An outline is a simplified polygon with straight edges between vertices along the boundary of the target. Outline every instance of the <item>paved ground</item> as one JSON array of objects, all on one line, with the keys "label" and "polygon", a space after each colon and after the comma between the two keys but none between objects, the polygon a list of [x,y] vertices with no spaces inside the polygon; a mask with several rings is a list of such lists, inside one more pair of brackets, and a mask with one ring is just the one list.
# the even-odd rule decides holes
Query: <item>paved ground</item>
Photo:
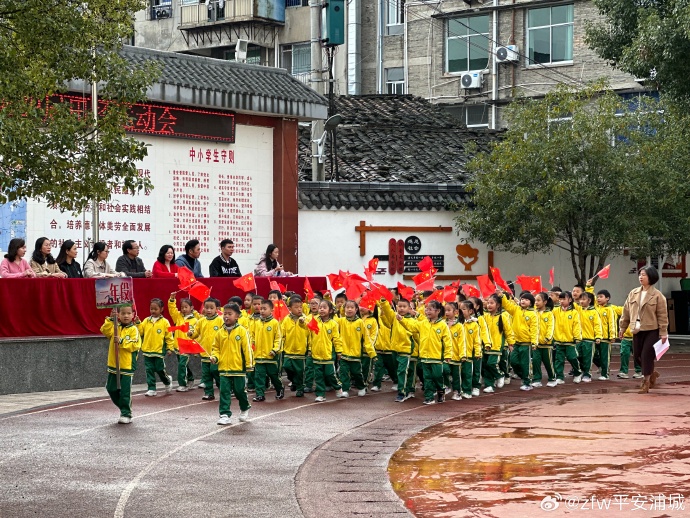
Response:
[{"label": "paved ground", "polygon": [[[522,393],[515,384],[505,387],[500,394],[425,407],[418,398],[398,405],[391,391],[336,401],[330,392],[326,404],[295,398],[253,405],[250,422],[223,427],[216,425],[217,402],[200,402],[201,390],[153,398],[134,396],[135,421],[130,425],[116,425],[117,412],[102,388],[66,393],[0,397],[0,517],[50,516],[91,517],[109,516],[174,517],[270,516],[320,518],[351,516],[409,516],[409,507],[422,516],[424,511],[415,509],[414,499],[399,500],[388,479],[389,459],[402,443],[420,431],[453,418],[461,419],[501,412],[528,402],[556,403],[564,396],[617,393],[642,405],[653,405],[666,396],[667,387],[645,398],[635,395],[636,380],[584,383]],[[690,355],[667,354],[659,365],[663,383],[690,381]],[[572,424],[576,428],[591,419],[579,414]]]}]

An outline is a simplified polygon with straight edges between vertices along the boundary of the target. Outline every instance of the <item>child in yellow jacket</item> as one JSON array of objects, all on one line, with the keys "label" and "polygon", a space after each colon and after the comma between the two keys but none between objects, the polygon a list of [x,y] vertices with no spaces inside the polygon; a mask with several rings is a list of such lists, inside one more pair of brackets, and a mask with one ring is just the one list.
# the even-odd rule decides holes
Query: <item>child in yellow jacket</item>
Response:
[{"label": "child in yellow jacket", "polygon": [[204,386],[204,396],[202,396],[202,400],[206,401],[215,399],[213,382],[220,386],[220,378],[217,365],[210,362],[210,352],[217,333],[222,327],[224,323],[223,318],[219,316],[217,312],[220,305],[220,300],[213,298],[207,298],[204,302],[203,315],[197,321],[196,327],[188,332],[188,336],[198,341],[201,347],[206,351],[200,354],[202,367],[201,382]]},{"label": "child in yellow jacket", "polygon": [[[187,392],[189,388],[193,388],[194,376],[189,365],[189,354],[179,354],[178,338],[187,339],[187,334],[180,330],[176,330],[173,334],[175,348],[178,361],[178,370],[177,377],[179,386],[176,390],[179,392]],[[171,317],[174,326],[181,326],[188,322],[189,328],[193,330],[197,322],[197,318],[194,313],[194,310],[191,299],[185,298],[180,301],[180,309],[178,310],[176,305],[175,292],[173,292],[168,301],[168,311]]]},{"label": "child in yellow jacket", "polygon": [[390,340],[391,348],[395,353],[397,362],[397,395],[395,401],[400,402],[415,397],[417,364],[419,356],[419,321],[411,315],[412,307],[408,300],[400,298],[397,305],[397,313],[401,315],[408,325],[409,329],[405,327],[396,319],[396,313],[386,299],[382,299],[379,306],[380,316],[383,325]]},{"label": "child in yellow jacket", "polygon": [[315,376],[316,394],[315,402],[325,402],[326,385],[336,389],[336,397],[340,397],[342,390],[341,384],[336,375],[333,357],[335,352],[335,356],[339,361],[343,348],[338,325],[334,319],[336,309],[330,301],[323,300],[319,303],[318,316],[314,316],[313,320],[318,331],[310,328],[310,346]]},{"label": "child in yellow jacket", "polygon": [[[132,306],[123,306],[119,310],[113,309],[111,316],[107,318],[99,330],[109,341],[108,360],[107,364],[108,376],[106,388],[112,401],[120,410],[119,424],[131,424],[132,413],[131,402],[131,392],[132,378],[137,366],[137,354],[141,346],[141,340],[136,326],[132,323],[134,316]],[[118,319],[118,341],[114,337],[114,323]],[[118,365],[120,376],[120,386],[118,389]]]},{"label": "child in yellow jacket", "polygon": [[164,359],[166,355],[171,355],[174,350],[174,341],[172,335],[168,330],[170,323],[162,314],[163,308],[163,300],[154,297],[150,304],[150,316],[136,324],[142,340],[142,345],[141,349],[144,357],[148,390],[144,395],[151,397],[156,396],[156,374],[164,384],[166,393],[172,394],[172,377],[167,374]]},{"label": "child in yellow jacket", "polygon": [[280,370],[279,365],[282,349],[282,336],[280,324],[273,316],[273,301],[264,299],[260,307],[261,320],[255,321],[252,333],[253,338],[255,365],[255,385],[256,395],[252,400],[258,402],[265,401],[265,390],[268,377],[276,389],[275,399],[284,399],[284,388],[279,375]]},{"label": "child in yellow jacket", "polygon": [[553,345],[553,338],[555,326],[553,311],[553,301],[546,292],[539,292],[535,298],[535,304],[538,315],[538,332],[539,342],[536,351],[533,352],[533,360],[532,364],[533,372],[533,378],[532,387],[537,388],[542,387],[542,362],[547,372],[547,387],[556,387],[557,383],[552,359]]},{"label": "child in yellow jacket", "polygon": [[594,295],[590,292],[585,291],[581,296],[579,301],[581,308],[580,315],[582,334],[582,341],[577,345],[581,374],[574,377],[574,383],[578,383],[581,381],[586,383],[591,382],[591,376],[590,372],[594,350],[594,345],[600,343],[602,338],[602,325],[599,313],[594,305]]},{"label": "child in yellow jacket", "polygon": [[465,300],[460,303],[460,309],[462,316],[465,338],[464,349],[461,354],[462,354],[460,374],[461,378],[461,397],[465,399],[470,399],[474,394],[473,387],[475,360],[478,356],[482,354],[482,332],[480,324],[477,318],[474,305],[471,300]]},{"label": "child in yellow jacket", "polygon": [[296,397],[304,397],[306,363],[309,341],[309,330],[306,325],[306,319],[303,313],[303,301],[298,295],[292,295],[288,302],[289,315],[281,321],[281,332],[283,339],[284,362],[283,367],[291,384],[291,390],[296,392]]},{"label": "child in yellow jacket", "polygon": [[242,315],[240,307],[237,303],[231,303],[224,306],[223,313],[224,326],[215,335],[209,359],[212,364],[217,365],[220,378],[219,403],[219,411],[220,417],[217,424],[222,425],[229,425],[231,414],[231,396],[233,392],[238,400],[240,410],[239,421],[246,421],[248,417],[248,412],[251,407],[248,401],[245,380],[246,373],[254,368],[254,362],[248,330],[239,324],[238,320]]},{"label": "child in yellow jacket", "polygon": [[342,386],[342,390],[339,397],[344,398],[349,397],[349,390],[352,383],[358,390],[357,396],[366,396],[365,382],[362,376],[362,355],[365,354],[374,361],[378,358],[376,352],[371,344],[367,329],[362,320],[358,315],[359,307],[355,301],[349,300],[343,306],[344,317],[334,317],[339,326],[339,331],[342,342],[342,352],[340,363],[339,378]]},{"label": "child in yellow jacket", "polygon": [[[516,341],[510,359],[513,370],[522,380],[521,390],[526,391],[532,390],[532,368],[531,355],[538,345],[538,328],[537,315],[534,309],[535,299],[531,293],[523,292],[520,296],[519,305],[503,295],[502,300],[502,307],[511,314]],[[499,294],[503,292],[499,288]]]},{"label": "child in yellow jacket", "polygon": [[559,293],[559,306],[553,310],[554,322],[555,369],[557,384],[565,384],[564,375],[565,359],[569,361],[572,367],[574,375],[577,376],[581,374],[577,354],[576,347],[582,338],[580,319],[581,310],[574,306],[574,304],[571,292],[566,291]]},{"label": "child in yellow jacket", "polygon": [[509,384],[510,380],[506,362],[504,366],[505,372],[499,366],[504,353],[508,354],[515,342],[515,338],[512,327],[512,319],[507,311],[503,311],[501,297],[494,293],[486,301],[486,310],[484,317],[490,337],[490,346],[484,346],[483,377],[485,386],[484,392],[493,393],[496,388],[502,388],[505,384]]},{"label": "child in yellow jacket", "polygon": [[465,346],[465,332],[463,322],[463,318],[459,317],[459,310],[456,302],[447,302],[445,305],[445,316],[449,329],[452,342],[451,357],[447,364],[449,367],[453,393],[452,400],[461,400],[461,368]]},{"label": "child in yellow jacket", "polygon": [[[377,348],[380,341],[385,342],[390,342],[390,330],[379,323],[379,312],[377,305],[374,301],[365,302],[370,306],[360,305],[360,315],[366,327],[370,342],[373,348],[378,352]],[[364,352],[362,362],[362,371],[365,387],[369,386],[370,381],[373,381],[372,370],[372,365],[368,355]],[[380,365],[377,361],[376,368]],[[376,391],[373,386],[372,390]]]}]

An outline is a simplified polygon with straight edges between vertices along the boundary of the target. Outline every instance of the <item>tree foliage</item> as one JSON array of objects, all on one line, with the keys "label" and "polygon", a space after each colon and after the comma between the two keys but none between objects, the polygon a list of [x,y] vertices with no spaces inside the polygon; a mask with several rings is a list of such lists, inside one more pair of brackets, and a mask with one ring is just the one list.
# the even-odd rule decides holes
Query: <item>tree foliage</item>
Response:
[{"label": "tree foliage", "polygon": [[690,62],[687,58],[690,52],[690,3],[686,0],[592,0],[602,14],[602,20],[586,22],[586,43],[615,67],[639,78],[647,79],[659,89],[676,98],[690,101],[690,84],[687,80],[690,75]]},{"label": "tree foliage", "polygon": [[472,204],[461,209],[456,221],[458,229],[469,234],[469,240],[478,240],[495,249],[516,253],[549,252],[556,246],[570,254],[574,276],[581,282],[593,276],[611,257],[622,253],[626,249],[642,256],[687,251],[690,247],[690,188],[687,181],[689,165],[685,153],[689,119],[682,111],[643,97],[637,102],[629,104],[610,91],[600,82],[579,90],[564,85],[549,93],[543,100],[525,99],[515,101],[506,109],[509,126],[504,138],[488,153],[478,154],[467,166],[472,176],[467,187],[472,196]]},{"label": "tree foliage", "polygon": [[[0,0],[0,188],[0,203],[27,198],[40,198],[55,206],[74,212],[81,211],[91,202],[109,199],[111,187],[117,183],[132,192],[151,187],[150,182],[137,176],[135,162],[146,155],[145,146],[125,134],[124,128],[129,122],[127,111],[129,105],[145,98],[146,88],[155,77],[156,69],[150,66],[135,68],[116,52],[133,30],[133,14],[145,6],[143,0]],[[83,80],[90,82],[94,78],[99,84],[99,96],[109,102],[107,109],[100,112],[97,129],[90,114],[74,110],[66,104],[49,102],[58,94],[66,92],[70,81]]]}]

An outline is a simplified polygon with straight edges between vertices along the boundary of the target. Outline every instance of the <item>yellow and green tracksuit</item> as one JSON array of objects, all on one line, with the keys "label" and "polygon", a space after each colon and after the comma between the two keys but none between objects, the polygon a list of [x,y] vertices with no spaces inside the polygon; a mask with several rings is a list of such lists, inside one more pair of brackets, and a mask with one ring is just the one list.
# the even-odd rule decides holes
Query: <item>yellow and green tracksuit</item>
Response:
[{"label": "yellow and green tracksuit", "polygon": [[282,336],[280,323],[272,316],[265,318],[260,318],[254,322],[252,338],[254,346],[255,370],[255,388],[257,397],[264,397],[268,377],[276,390],[277,395],[284,389],[279,375],[280,369],[279,363],[281,358],[282,346]]},{"label": "yellow and green tracksuit", "polygon": [[[248,315],[247,320],[247,328],[249,332],[250,336],[251,344],[252,349],[254,350],[254,329],[256,322],[260,321],[261,318],[259,313],[253,313]],[[247,389],[251,391],[255,389],[255,371],[253,370],[247,373]]]},{"label": "yellow and green tracksuit", "polygon": [[595,306],[589,306],[587,309],[583,308],[580,312],[580,323],[582,331],[582,340],[577,346],[579,354],[580,368],[583,378],[591,378],[590,372],[594,351],[595,342],[602,339],[602,325],[599,313]]},{"label": "yellow and green tracksuit", "polygon": [[224,325],[222,317],[215,315],[210,318],[206,316],[200,316],[194,329],[191,338],[196,340],[206,352],[200,353],[202,367],[201,382],[205,384],[204,392],[206,396],[214,396],[213,382],[220,386],[220,378],[217,365],[211,363],[209,354],[213,345],[217,333]]},{"label": "yellow and green tracksuit", "polygon": [[[443,377],[443,363],[450,360],[452,352],[452,341],[447,323],[442,318],[430,323],[426,318],[418,321],[420,339],[419,348],[419,360],[423,366],[424,376],[424,395],[427,400],[433,399],[434,394],[442,395],[444,390]],[[415,330],[415,325],[408,323],[406,318],[399,321],[409,331]]]},{"label": "yellow and green tracksuit", "polygon": [[169,321],[165,317],[160,317],[154,320],[152,317],[148,317],[136,326],[142,338],[142,345],[141,349],[143,354],[145,367],[148,390],[152,391],[156,391],[156,374],[167,387],[171,382],[166,371],[164,358],[165,358],[167,351],[174,351],[174,340],[171,332],[167,332],[170,325]]},{"label": "yellow and green tracksuit", "polygon": [[365,389],[365,382],[362,376],[362,357],[365,353],[370,359],[376,358],[377,354],[371,343],[366,326],[361,318],[357,317],[351,319],[346,317],[336,317],[342,342],[342,355],[340,361],[339,377],[343,391],[349,391],[351,385],[360,390]]},{"label": "yellow and green tracksuit", "polygon": [[[379,335],[383,334],[388,336],[382,336],[381,339],[389,342],[390,330],[380,326],[378,321],[371,313],[369,316],[363,319],[369,335],[369,340],[373,348],[376,350],[379,339]],[[372,369],[371,360],[364,350],[362,356],[362,370],[365,386],[368,386],[370,379]],[[379,368],[379,364],[378,360],[374,369]]]},{"label": "yellow and green tracksuit", "polygon": [[293,385],[297,397],[302,397],[304,393],[305,383],[306,360],[307,356],[309,336],[309,330],[306,325],[305,321],[300,323],[300,318],[290,314],[281,321],[281,331],[283,339],[284,368],[290,381]]},{"label": "yellow and green tracksuit", "polygon": [[466,345],[464,324],[461,322],[456,322],[449,326],[449,330],[452,342],[451,353],[451,357],[448,363],[450,368],[452,389],[457,393],[461,393],[461,366],[464,360],[465,362],[468,357],[464,353]]},{"label": "yellow and green tracksuit", "polygon": [[[502,377],[508,376],[508,357],[510,349],[515,343],[515,338],[512,327],[512,318],[508,312],[502,310],[493,315],[488,313],[484,313],[484,319],[486,323],[490,338],[490,344],[488,348],[484,345],[484,350],[483,375],[485,386],[490,387],[494,387],[497,380]],[[501,325],[499,328],[499,321]]]},{"label": "yellow and green tracksuit", "polygon": [[479,350],[474,353],[472,359],[473,365],[472,388],[477,390],[481,388],[481,378],[483,370],[483,350],[488,347],[491,348],[491,338],[487,323],[484,314],[476,316],[480,332],[481,346]]},{"label": "yellow and green tracksuit", "polygon": [[397,384],[397,355],[394,346],[391,326],[389,322],[389,317],[383,318],[384,304],[391,308],[387,300],[383,299],[378,303],[379,311],[379,318],[377,323],[379,328],[378,337],[375,345],[378,361],[374,368],[374,373],[372,385],[380,389],[384,374],[388,374],[393,384]]},{"label": "yellow and green tracksuit", "polygon": [[379,307],[380,315],[383,322],[390,330],[391,349],[395,352],[396,360],[396,379],[398,386],[398,395],[406,396],[414,394],[416,386],[416,374],[419,352],[418,348],[419,340],[419,321],[410,315],[402,317],[409,325],[409,330],[398,321],[395,313],[388,301],[382,300]]},{"label": "yellow and green tracksuit", "polygon": [[[99,330],[109,341],[108,360],[107,364],[108,376],[106,388],[112,401],[119,408],[121,417],[132,417],[131,400],[131,392],[132,378],[137,366],[137,354],[141,347],[141,339],[137,328],[133,323],[125,326],[118,324],[119,348],[114,345],[114,326],[112,318],[106,318],[104,323]],[[117,388],[118,381],[117,366],[119,358],[120,388]]]},{"label": "yellow and green tracksuit", "polygon": [[471,394],[473,387],[475,360],[477,356],[482,354],[482,330],[477,318],[474,317],[464,322],[465,340],[464,359],[461,366],[461,389],[463,394]]},{"label": "yellow and green tracksuit", "polygon": [[[174,345],[178,362],[178,369],[177,378],[179,386],[183,386],[192,385],[194,380],[194,376],[189,365],[189,354],[179,354],[178,338],[187,339],[187,334],[178,330],[173,333]],[[174,326],[180,326],[189,321],[190,330],[193,330],[197,322],[197,318],[192,314],[185,316],[181,314],[177,307],[174,299],[168,301],[168,310],[172,319]]]},{"label": "yellow and green tracksuit", "polygon": [[250,342],[250,337],[247,329],[237,323],[229,327],[224,325],[222,329],[217,332],[211,349],[210,357],[216,359],[220,380],[220,389],[219,414],[231,417],[231,394],[235,394],[241,411],[246,411],[251,407],[248,401],[245,379],[246,373],[254,368],[254,360]]},{"label": "yellow and green tracksuit", "polygon": [[321,397],[325,396],[326,386],[330,386],[337,390],[341,388],[341,384],[336,375],[333,357],[336,355],[342,354],[343,346],[339,331],[339,325],[332,319],[328,319],[324,321],[319,317],[315,317],[319,328],[319,333],[310,330],[310,347],[314,369],[315,381],[316,388],[315,392],[317,396]]},{"label": "yellow and green tracksuit", "polygon": [[532,382],[531,368],[532,368],[531,358],[532,350],[537,348],[538,342],[538,316],[534,308],[530,308],[524,309],[503,294],[502,303],[503,308],[510,313],[513,319],[513,329],[515,336],[515,345],[510,359],[511,365],[515,373],[521,378],[523,386],[530,386]]},{"label": "yellow and green tracksuit", "polygon": [[559,306],[552,311],[554,319],[555,370],[556,378],[564,382],[564,368],[566,358],[571,365],[575,376],[581,375],[579,362],[576,348],[582,339],[581,324],[580,316],[581,312],[576,306],[571,305],[566,310]]},{"label": "yellow and green tracksuit", "polygon": [[602,325],[602,339],[599,344],[595,344],[594,351],[593,363],[600,368],[600,376],[609,377],[610,371],[611,344],[618,338],[618,326],[617,324],[618,318],[622,312],[622,306],[619,313],[616,306],[609,304],[603,306],[596,304],[594,305],[599,313]]},{"label": "yellow and green tracksuit", "polygon": [[538,333],[539,343],[536,350],[533,354],[533,360],[532,365],[533,369],[533,381],[541,383],[542,377],[542,362],[547,372],[547,378],[549,382],[556,380],[555,372],[552,355],[555,325],[554,315],[552,310],[546,309],[538,312]]}]

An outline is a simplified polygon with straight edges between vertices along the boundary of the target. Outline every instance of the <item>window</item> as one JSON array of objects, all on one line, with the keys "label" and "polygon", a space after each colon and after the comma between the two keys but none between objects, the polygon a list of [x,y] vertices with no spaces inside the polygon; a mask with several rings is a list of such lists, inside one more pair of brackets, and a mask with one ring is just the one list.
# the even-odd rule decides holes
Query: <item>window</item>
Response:
[{"label": "window", "polygon": [[308,0],[286,0],[286,7],[299,7],[308,6]]},{"label": "window", "polygon": [[285,69],[292,75],[301,79],[307,79],[311,72],[311,48],[310,43],[299,43],[301,44],[283,45],[281,52],[281,68]]},{"label": "window", "polygon": [[[252,64],[261,65],[261,47],[249,45],[247,51],[246,64]],[[234,49],[224,51],[224,55],[223,58],[234,62],[236,58]]]},{"label": "window", "polygon": [[446,69],[448,73],[462,73],[472,71],[483,70],[488,66],[489,58],[489,27],[490,19],[489,15],[468,17],[449,19],[447,23],[446,50]]},{"label": "window", "polygon": [[539,64],[549,64],[573,61],[573,4],[528,10],[528,28],[527,32],[528,48],[528,65]]},{"label": "window", "polygon": [[404,68],[400,67],[390,68],[385,69],[386,77],[386,93],[394,95],[404,95],[405,93]]},{"label": "window", "polygon": [[458,118],[469,128],[489,128],[489,120],[490,106],[483,104],[479,104],[477,105],[453,106],[445,106],[446,109],[453,115]]},{"label": "window", "polygon": [[385,15],[386,25],[386,34],[391,35],[402,34],[403,30],[404,16],[404,0],[386,0],[386,11]]}]

